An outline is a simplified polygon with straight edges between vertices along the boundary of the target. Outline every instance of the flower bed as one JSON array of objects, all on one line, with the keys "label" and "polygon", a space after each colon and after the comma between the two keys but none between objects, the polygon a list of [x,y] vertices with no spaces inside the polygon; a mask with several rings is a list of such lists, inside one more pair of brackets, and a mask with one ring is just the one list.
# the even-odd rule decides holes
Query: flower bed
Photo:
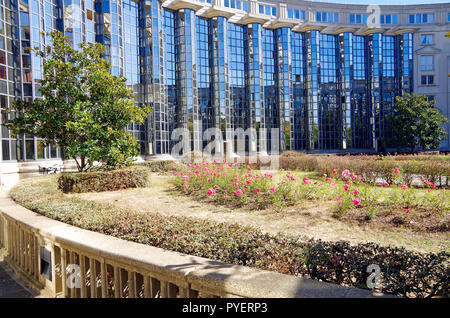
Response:
[{"label": "flower bed", "polygon": [[[174,184],[176,188],[184,193],[199,195],[205,194],[210,197],[216,202],[233,206],[249,205],[258,208],[262,208],[272,204],[281,204],[286,205],[294,203],[294,200],[289,182],[285,181],[276,184],[272,183],[273,173],[267,172],[263,174],[253,172],[249,166],[229,163],[217,164],[204,162],[200,164],[189,164],[184,171],[174,172]],[[294,181],[294,177],[290,176],[287,180]]]},{"label": "flower bed", "polygon": [[[253,228],[235,224],[219,223],[198,219],[153,214],[141,214],[112,206],[67,196],[57,189],[57,176],[51,175],[23,180],[11,190],[10,194],[13,199],[28,208],[45,216],[83,228],[114,236],[120,238],[184,253],[213,259],[235,264],[255,267],[292,275],[298,275],[358,288],[367,288],[368,266],[376,263],[380,266],[381,292],[408,297],[429,297],[436,296],[447,297],[449,293],[450,268],[449,264],[450,254],[446,252],[421,254],[400,248],[383,247],[370,243],[351,245],[346,242],[332,242],[281,235],[270,235]],[[300,181],[307,187],[320,187],[308,178]]]},{"label": "flower bed", "polygon": [[351,214],[352,210],[357,210],[368,220],[374,219],[379,211],[389,208],[393,212],[400,212],[398,217],[391,219],[400,225],[427,231],[446,231],[450,229],[450,207],[449,192],[445,189],[437,190],[435,185],[430,181],[424,180],[424,185],[429,190],[419,190],[410,188],[407,184],[400,184],[401,169],[392,167],[388,173],[390,182],[384,182],[375,186],[372,180],[370,186],[362,182],[363,177],[346,169],[341,172],[335,168],[319,179],[311,179],[307,177],[299,178],[291,171],[281,171],[274,176],[273,172],[260,173],[245,165],[223,163],[205,163],[187,165],[182,171],[174,172],[173,184],[180,193],[208,199],[220,204],[232,207],[244,206],[248,208],[261,209],[269,207],[279,208],[300,203],[304,200],[311,200],[334,201],[333,213],[338,219]]}]

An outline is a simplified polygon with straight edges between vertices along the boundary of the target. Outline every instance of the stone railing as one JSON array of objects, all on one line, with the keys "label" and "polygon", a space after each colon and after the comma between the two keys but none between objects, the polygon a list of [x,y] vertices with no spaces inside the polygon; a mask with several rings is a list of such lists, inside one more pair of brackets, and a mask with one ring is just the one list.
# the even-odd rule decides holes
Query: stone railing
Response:
[{"label": "stone railing", "polygon": [[7,195],[5,191],[0,191],[0,244],[6,251],[5,261],[13,270],[35,290],[48,297],[98,298],[115,297],[159,297],[163,298],[182,297],[252,297],[373,297],[373,292],[325,283],[314,280],[218,262],[204,258],[186,255],[124,240],[71,226],[42,216],[14,203]]}]

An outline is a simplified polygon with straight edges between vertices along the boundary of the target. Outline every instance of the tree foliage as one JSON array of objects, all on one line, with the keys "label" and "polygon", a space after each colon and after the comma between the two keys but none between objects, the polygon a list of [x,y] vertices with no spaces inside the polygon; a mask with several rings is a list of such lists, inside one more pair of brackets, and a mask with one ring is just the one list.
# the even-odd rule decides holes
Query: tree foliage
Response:
[{"label": "tree foliage", "polygon": [[43,50],[34,49],[36,53],[43,58],[43,76],[41,84],[42,99],[35,99],[34,101],[18,100],[11,105],[9,112],[16,115],[6,124],[13,134],[31,134],[43,139],[45,144],[55,144],[63,148],[66,157],[75,159],[79,171],[89,170],[97,161],[102,167],[110,168],[130,164],[139,153],[139,145],[136,140],[125,128],[132,122],[143,124],[150,108],[146,106],[139,107],[134,101],[134,92],[126,86],[126,78],[114,76],[109,72],[110,64],[101,57],[105,47],[98,43],[81,43],[79,49],[72,48],[69,38],[58,32],[51,32],[52,44],[45,46]]},{"label": "tree foliage", "polygon": [[434,106],[434,101],[428,101],[425,95],[421,95],[414,93],[409,94],[405,93],[403,97],[401,96],[396,97],[396,101],[393,115],[387,119],[391,123],[392,135],[392,144],[398,147],[409,147],[411,152],[414,152],[415,148],[420,145],[421,148],[425,150],[438,148],[441,141],[445,140],[447,133],[442,125],[448,121]]}]

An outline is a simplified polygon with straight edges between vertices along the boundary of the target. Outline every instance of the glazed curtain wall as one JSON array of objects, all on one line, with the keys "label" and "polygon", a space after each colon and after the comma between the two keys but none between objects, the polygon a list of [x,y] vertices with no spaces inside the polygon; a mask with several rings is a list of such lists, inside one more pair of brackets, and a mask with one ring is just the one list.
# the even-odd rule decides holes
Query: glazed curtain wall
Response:
[{"label": "glazed curtain wall", "polygon": [[[19,5],[16,1],[2,2],[1,26],[6,31],[0,34],[0,102],[3,120],[7,119],[5,108],[16,98],[39,98],[39,80],[42,76],[41,59],[23,49],[31,45],[41,47],[50,40],[39,32],[60,30],[70,37],[75,47],[82,41],[99,42],[105,45],[105,58],[111,62],[113,74],[126,76],[128,85],[136,92],[136,102],[149,104],[154,108],[145,125],[130,124],[129,129],[141,144],[142,153],[160,154],[169,153],[176,142],[171,140],[171,134],[178,127],[187,128],[192,139],[191,150],[201,150],[207,143],[200,138],[207,128],[214,128],[222,132],[214,150],[222,152],[238,151],[235,130],[253,128],[257,131],[256,138],[246,137],[245,151],[261,151],[274,149],[319,151],[341,149],[371,149],[385,145],[390,130],[385,116],[392,113],[394,97],[412,89],[413,42],[411,33],[393,36],[374,34],[363,36],[346,33],[334,35],[321,33],[316,30],[299,33],[287,27],[268,29],[257,23],[242,25],[230,23],[225,17],[201,18],[191,9],[168,10],[162,7],[159,0],[139,1],[127,0],[30,0]],[[45,147],[39,139],[29,135],[13,138],[3,126],[1,132],[2,160],[34,160],[60,157],[60,151],[55,147]],[[271,128],[279,128],[279,136],[271,136]],[[272,144],[271,137],[278,137],[279,143]]]},{"label": "glazed curtain wall", "polygon": [[393,100],[404,91],[411,92],[412,74],[412,34],[389,36],[378,34],[363,36],[346,33],[335,35],[321,33],[315,30],[302,33],[294,32],[287,26],[273,30],[264,28],[259,24],[238,25],[228,22],[225,17],[203,18],[196,16],[194,10],[186,9],[172,11],[162,8],[157,0],[153,0],[150,25],[153,45],[151,55],[152,65],[148,80],[153,83],[153,91],[149,90],[147,100],[153,100],[154,110],[152,121],[153,140],[155,153],[165,153],[174,145],[170,141],[170,133],[177,127],[187,127],[193,140],[191,150],[199,150],[207,144],[198,139],[206,128],[218,128],[222,133],[224,151],[237,151],[233,130],[237,128],[266,128],[266,134],[253,141],[246,139],[246,150],[257,151],[272,148],[270,128],[279,128],[279,150],[306,150],[313,151],[345,149],[370,149],[386,144],[386,139],[389,135],[389,125],[385,118],[393,111]]}]

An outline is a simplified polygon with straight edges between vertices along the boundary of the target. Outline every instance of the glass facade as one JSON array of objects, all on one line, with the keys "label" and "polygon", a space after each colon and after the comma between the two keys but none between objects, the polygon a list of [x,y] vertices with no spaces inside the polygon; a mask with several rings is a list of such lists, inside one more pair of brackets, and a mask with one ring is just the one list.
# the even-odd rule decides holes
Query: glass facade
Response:
[{"label": "glass facade", "polygon": [[[40,58],[24,49],[30,46],[40,47],[50,41],[39,32],[59,30],[70,37],[75,48],[81,41],[98,42],[105,45],[105,58],[110,61],[112,74],[126,76],[128,86],[134,90],[137,104],[150,104],[153,110],[145,125],[130,124],[128,128],[140,143],[142,154],[167,154],[178,141],[171,138],[177,128],[187,128],[191,137],[190,150],[199,151],[209,143],[203,139],[203,134],[209,127],[219,131],[214,147],[215,152],[261,151],[280,150],[314,151],[375,149],[382,145],[388,146],[389,124],[385,118],[393,112],[394,97],[413,90],[413,35],[408,29],[394,34],[354,32],[346,28],[329,34],[319,25],[345,23],[356,29],[367,23],[368,14],[354,12],[349,14],[333,11],[312,10],[249,1],[227,0],[222,3],[228,13],[200,14],[193,5],[170,6],[158,0],[2,0],[0,19],[0,98],[2,121],[8,119],[4,109],[16,98],[30,99],[39,97],[39,82],[42,76]],[[2,160],[31,160],[60,157],[60,151],[55,147],[45,147],[33,136],[11,137],[8,131],[1,127]],[[407,23],[434,23],[435,13],[410,14],[381,12],[380,21],[386,28],[399,27],[400,16]],[[288,21],[310,21],[316,24],[303,29],[290,26],[263,23],[282,16]],[[231,9],[242,15],[251,12],[262,17],[242,24],[229,18]],[[254,128],[258,134],[245,137],[244,149],[238,149],[236,129]],[[420,62],[421,71],[433,68],[435,60],[432,55],[424,55]],[[421,44],[434,44],[434,36],[426,34],[420,37]],[[425,75],[418,79],[424,85],[432,85],[434,77]],[[272,143],[271,127],[278,129],[279,144]],[[211,0],[202,0],[197,6],[211,6]]]}]

